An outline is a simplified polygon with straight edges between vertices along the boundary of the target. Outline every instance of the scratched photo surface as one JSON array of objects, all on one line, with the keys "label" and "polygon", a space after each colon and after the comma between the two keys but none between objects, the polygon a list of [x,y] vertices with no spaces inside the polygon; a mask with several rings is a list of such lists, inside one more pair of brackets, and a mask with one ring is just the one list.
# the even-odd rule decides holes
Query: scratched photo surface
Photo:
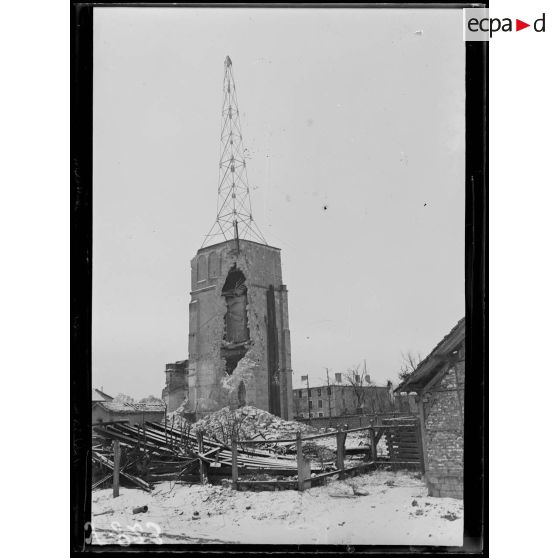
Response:
[{"label": "scratched photo surface", "polygon": [[92,380],[93,460],[91,543],[123,545],[174,543],[394,545],[462,546],[463,542],[463,440],[465,361],[465,47],[460,9],[95,8],[94,12]]}]

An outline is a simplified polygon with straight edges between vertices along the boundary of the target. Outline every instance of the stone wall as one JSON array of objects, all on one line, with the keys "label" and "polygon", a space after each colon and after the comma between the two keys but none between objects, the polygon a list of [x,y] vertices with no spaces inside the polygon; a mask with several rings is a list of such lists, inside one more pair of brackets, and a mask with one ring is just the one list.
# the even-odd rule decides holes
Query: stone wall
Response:
[{"label": "stone wall", "polygon": [[443,373],[438,381],[421,394],[424,407],[424,431],[426,451],[425,462],[427,485],[431,496],[463,498],[463,435],[465,362],[462,360],[455,363],[446,364]]},{"label": "stone wall", "polygon": [[418,396],[414,393],[394,393],[394,407],[397,412],[403,413],[418,414],[418,404],[417,400]]},{"label": "stone wall", "polygon": [[[288,321],[287,290],[282,281],[280,249],[241,239],[239,252],[235,240],[225,242],[200,249],[191,262],[191,276],[192,286],[189,313],[189,410],[202,414],[228,406],[234,408],[245,403],[270,412],[270,393],[268,355],[268,289],[273,286],[276,320],[278,369],[282,418],[292,419],[292,401],[290,395],[292,387],[292,376],[290,352],[290,335]],[[227,312],[227,304],[222,292],[230,270],[239,270],[245,279],[247,301],[246,305],[249,339],[246,343],[238,344],[241,357],[228,375],[224,354],[232,345],[225,340],[225,316]]]},{"label": "stone wall", "polygon": [[[363,405],[361,411],[358,410],[359,400],[353,386],[331,384],[328,389],[328,385],[311,388],[311,410],[312,418],[334,417],[361,414],[373,414],[394,412],[398,410],[395,406],[393,394],[389,387],[368,385],[358,389],[363,391],[360,401]],[[308,406],[308,388],[293,389],[293,409],[295,417],[308,418],[309,411]]]},{"label": "stone wall", "polygon": [[323,428],[337,428],[347,425],[349,429],[365,427],[370,426],[371,422],[377,419],[406,418],[409,416],[396,413],[380,413],[382,414],[366,415],[353,415],[311,418],[295,418],[296,421],[306,424],[318,429]]},{"label": "stone wall", "polygon": [[184,360],[166,364],[165,371],[165,387],[162,392],[162,398],[167,406],[167,412],[172,412],[178,408],[188,397],[188,360]]}]

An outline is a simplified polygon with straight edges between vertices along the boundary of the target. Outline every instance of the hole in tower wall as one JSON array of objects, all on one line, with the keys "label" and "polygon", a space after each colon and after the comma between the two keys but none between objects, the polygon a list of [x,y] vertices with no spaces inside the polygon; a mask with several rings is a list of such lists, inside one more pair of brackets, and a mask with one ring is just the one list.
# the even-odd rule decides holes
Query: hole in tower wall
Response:
[{"label": "hole in tower wall", "polygon": [[245,349],[243,355],[239,350],[236,354],[228,355],[224,355],[225,363],[225,370],[228,375],[232,375],[237,366],[239,362],[243,357],[246,352]]},{"label": "hole in tower wall", "polygon": [[243,381],[241,381],[238,387],[238,403],[240,407],[242,407],[246,405],[246,390],[245,385]]},{"label": "hole in tower wall", "polygon": [[225,362],[225,370],[228,375],[232,375],[239,362],[245,355],[248,349],[247,345],[250,339],[250,334],[248,326],[247,305],[247,294],[246,279],[243,272],[236,268],[236,263],[231,269],[228,274],[221,294],[225,298],[226,306],[226,310],[224,318],[224,331],[221,355]]}]

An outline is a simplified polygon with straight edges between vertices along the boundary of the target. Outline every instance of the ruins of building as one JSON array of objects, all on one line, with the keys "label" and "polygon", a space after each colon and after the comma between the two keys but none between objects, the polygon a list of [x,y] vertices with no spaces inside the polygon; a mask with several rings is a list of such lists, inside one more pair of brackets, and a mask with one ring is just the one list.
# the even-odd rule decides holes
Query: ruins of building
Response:
[{"label": "ruins of building", "polygon": [[183,360],[172,363],[167,363],[165,367],[165,386],[162,391],[162,399],[165,403],[167,407],[167,412],[171,413],[181,406],[188,397],[188,360]]},{"label": "ruins of building", "polygon": [[219,166],[218,208],[217,217],[202,246],[191,261],[191,298],[189,309],[188,411],[201,415],[226,407],[252,405],[286,419],[292,418],[292,379],[287,290],[282,278],[280,248],[269,246],[253,220],[238,106],[230,57],[225,57],[224,98],[222,108],[221,151]]},{"label": "ruins of building", "polygon": [[465,317],[457,324],[419,365],[415,371],[395,390],[399,392],[417,392],[421,427],[426,480],[430,496],[463,498],[463,450],[465,359]]},{"label": "ruins of building", "polygon": [[288,321],[287,287],[282,283],[280,249],[246,240],[231,240],[200,249],[192,261],[192,287],[190,307],[189,346],[190,377],[189,388],[191,409],[199,413],[216,410],[226,406],[236,407],[244,405],[251,405],[287,419],[292,418],[291,388],[290,335]]}]

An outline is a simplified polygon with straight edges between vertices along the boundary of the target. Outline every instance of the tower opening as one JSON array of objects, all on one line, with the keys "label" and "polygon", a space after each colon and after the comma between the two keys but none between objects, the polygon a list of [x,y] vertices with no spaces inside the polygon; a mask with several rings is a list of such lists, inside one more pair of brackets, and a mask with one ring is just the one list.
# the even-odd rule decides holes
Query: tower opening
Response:
[{"label": "tower opening", "polygon": [[224,330],[221,354],[225,361],[225,370],[228,375],[232,374],[239,362],[245,355],[248,349],[248,343],[250,339],[250,334],[248,325],[247,308],[247,288],[245,283],[246,279],[243,272],[236,268],[236,263],[228,273],[226,280],[221,293],[225,300],[227,309],[224,318]]},{"label": "tower opening", "polygon": [[246,390],[245,385],[243,381],[241,381],[238,387],[238,403],[239,407],[242,407],[246,405]]}]

